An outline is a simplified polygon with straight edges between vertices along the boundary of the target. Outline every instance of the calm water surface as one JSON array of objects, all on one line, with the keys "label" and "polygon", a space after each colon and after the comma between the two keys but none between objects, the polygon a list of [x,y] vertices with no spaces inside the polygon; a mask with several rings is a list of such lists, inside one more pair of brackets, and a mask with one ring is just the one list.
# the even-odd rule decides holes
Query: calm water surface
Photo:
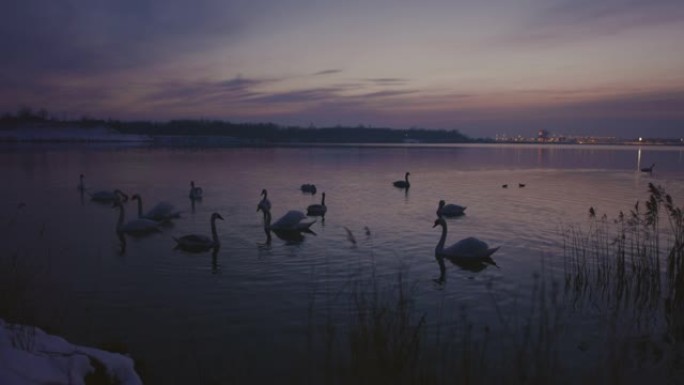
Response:
[{"label": "calm water surface", "polygon": [[[0,176],[6,183],[0,193],[2,236],[6,258],[15,255],[35,267],[35,308],[68,338],[87,345],[120,340],[145,364],[148,378],[162,383],[186,383],[198,378],[229,378],[274,379],[288,374],[307,352],[306,332],[318,327],[311,311],[342,323],[348,318],[349,296],[358,282],[373,276],[393,283],[401,270],[413,291],[416,309],[427,314],[432,324],[455,322],[448,310],[467,308],[472,318],[487,322],[496,318],[491,298],[495,296],[503,307],[513,305],[515,294],[529,288],[543,258],[547,273],[562,271],[560,227],[586,223],[589,206],[612,217],[647,197],[648,182],[663,185],[679,204],[684,198],[684,148],[557,146],[490,146],[394,147],[212,148],[208,149],[80,146],[58,146],[7,146],[0,148]],[[81,172],[90,191],[118,188],[129,194],[140,193],[147,208],[162,200],[173,203],[183,216],[160,233],[141,238],[128,238],[123,254],[115,230],[117,211],[80,195],[76,188]],[[499,266],[475,273],[449,265],[445,284],[434,283],[440,272],[433,253],[441,231],[432,227],[438,200],[467,206],[466,216],[449,220],[448,243],[472,235],[501,248],[493,257]],[[274,219],[291,209],[304,210],[325,192],[328,211],[325,221],[318,220],[301,243],[292,244],[274,237],[268,246],[257,204],[263,187],[269,191]],[[217,222],[221,248],[214,259],[210,253],[190,254],[175,250],[172,237],[190,233],[210,234],[209,217],[216,211],[226,220]],[[205,199],[193,205],[187,196],[191,179],[204,189]],[[409,170],[412,187],[407,193],[392,186],[392,181],[400,179]],[[319,193],[312,196],[299,192],[302,183],[316,183]],[[136,205],[126,204],[127,219],[136,215]],[[637,170],[656,162],[652,176]],[[349,242],[345,226],[354,234],[356,245]]]}]

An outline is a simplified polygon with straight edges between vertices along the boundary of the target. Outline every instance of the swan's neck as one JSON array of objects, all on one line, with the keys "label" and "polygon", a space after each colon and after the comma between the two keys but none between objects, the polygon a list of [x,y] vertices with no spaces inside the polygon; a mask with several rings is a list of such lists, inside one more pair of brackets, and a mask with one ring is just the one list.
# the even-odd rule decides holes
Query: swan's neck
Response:
[{"label": "swan's neck", "polygon": [[269,211],[268,210],[264,210],[263,212],[264,226],[264,231],[268,234],[266,235],[270,235],[271,219],[271,215]]},{"label": "swan's neck", "polygon": [[117,223],[117,231],[121,229],[123,225],[125,215],[123,205],[119,204],[121,205],[117,205],[119,210],[119,215]]},{"label": "swan's neck", "polygon": [[408,185],[409,182],[408,177],[409,179],[409,174],[407,174],[409,173],[405,174],[405,181]]},{"label": "swan's neck", "polygon": [[143,211],[142,204],[143,206],[142,200],[139,196],[137,200],[138,210],[138,217],[142,217],[143,215]]},{"label": "swan's neck", "polygon": [[215,246],[218,246],[219,244],[218,236],[216,226],[216,218],[212,218],[211,223],[211,225],[212,239]]},{"label": "swan's neck", "polygon": [[325,206],[325,193],[323,193],[322,196],[321,205],[324,206]]},{"label": "swan's neck", "polygon": [[444,248],[445,240],[446,242],[447,230],[447,226],[445,222],[443,221],[442,220],[440,224],[442,228],[442,233],[439,241],[435,249],[436,257],[439,257],[439,254],[441,254]]}]

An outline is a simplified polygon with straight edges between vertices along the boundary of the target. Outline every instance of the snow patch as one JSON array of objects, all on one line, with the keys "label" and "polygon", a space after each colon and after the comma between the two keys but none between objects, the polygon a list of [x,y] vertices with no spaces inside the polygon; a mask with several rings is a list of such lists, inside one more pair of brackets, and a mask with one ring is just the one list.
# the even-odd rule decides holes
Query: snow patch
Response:
[{"label": "snow patch", "polygon": [[9,324],[0,318],[0,384],[7,385],[40,384],[85,384],[86,376],[95,372],[95,368],[91,364],[91,360],[98,362],[104,367],[107,375],[113,383],[125,385],[138,385],[143,383],[135,371],[132,359],[124,355],[72,344],[60,337],[48,334],[36,327],[24,325]]}]

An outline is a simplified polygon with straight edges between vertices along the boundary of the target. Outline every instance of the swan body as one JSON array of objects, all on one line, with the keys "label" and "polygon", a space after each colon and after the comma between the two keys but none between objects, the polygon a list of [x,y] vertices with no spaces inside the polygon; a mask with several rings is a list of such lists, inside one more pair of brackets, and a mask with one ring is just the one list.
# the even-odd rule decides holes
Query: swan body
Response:
[{"label": "swan body", "polygon": [[[275,223],[271,224],[270,201],[267,205],[260,202],[257,207],[257,211],[263,211],[264,215],[266,229],[267,233],[269,230],[278,231],[307,231],[316,220],[308,218],[303,212],[295,210],[289,211],[279,219]],[[265,190],[261,192],[264,195]]]},{"label": "swan body", "polygon": [[137,218],[124,223],[125,214],[123,204],[122,202],[118,201],[113,204],[114,206],[119,209],[119,216],[117,224],[117,233],[121,234],[138,235],[143,235],[160,231],[160,223],[151,219],[143,218]]},{"label": "swan body", "polygon": [[213,213],[210,218],[211,228],[211,238],[205,235],[191,234],[173,239],[177,242],[176,248],[181,249],[186,251],[197,252],[205,251],[218,248],[220,244],[217,233],[216,224],[217,219],[224,220],[219,213]]},{"label": "swan body", "polygon": [[142,199],[139,194],[136,194],[131,197],[132,200],[138,200],[138,217],[150,219],[156,221],[167,221],[176,218],[180,217],[180,212],[176,211],[175,210],[173,205],[167,202],[159,202],[150,210],[147,213],[143,214],[143,206]]},{"label": "swan body", "polygon": [[114,190],[106,190],[95,192],[90,195],[92,201],[103,203],[119,203],[128,201],[128,196],[119,189]]},{"label": "swan body", "polygon": [[303,193],[305,193],[316,194],[317,190],[316,186],[313,184],[302,184],[300,188]]},{"label": "swan body", "polygon": [[400,180],[393,182],[393,184],[395,187],[408,189],[410,186],[410,185],[408,177],[410,174],[411,173],[407,172],[406,171],[404,180]]},{"label": "swan body", "polygon": [[315,221],[308,218],[303,212],[295,210],[289,211],[274,223],[270,225],[270,229],[276,231],[304,231],[308,230]]},{"label": "swan body", "polygon": [[261,193],[263,197],[260,202],[259,202],[257,207],[257,211],[262,210],[266,211],[270,211],[271,207],[271,202],[268,200],[267,195],[268,194],[266,189],[263,189]]},{"label": "swan body", "polygon": [[495,264],[491,259],[491,255],[497,251],[500,247],[490,248],[487,243],[476,238],[470,237],[463,239],[445,248],[444,245],[446,240],[447,230],[447,224],[443,217],[439,217],[435,222],[433,227],[442,226],[442,235],[435,249],[435,255],[437,259],[444,258],[455,260],[479,260]]},{"label": "swan body", "polygon": [[[263,210],[264,220],[264,230],[267,236],[267,244],[271,244],[271,231],[279,238],[291,244],[301,243],[304,239],[303,233],[316,234],[308,228],[316,221],[302,221],[297,221],[304,214],[296,211],[291,211],[277,221],[273,227],[271,224],[271,214],[269,210]],[[292,222],[293,226],[283,226],[281,222]]]},{"label": "swan body", "polygon": [[193,200],[197,200],[202,199],[203,195],[203,191],[201,187],[196,187],[194,181],[191,181],[190,186],[191,184],[191,188],[189,192],[189,198]]},{"label": "swan body", "polygon": [[325,192],[323,192],[322,195],[321,203],[319,204],[313,204],[308,206],[307,211],[307,215],[310,216],[324,216],[327,211],[327,208],[325,204]]},{"label": "swan body", "polygon": [[446,204],[444,200],[440,200],[437,211],[437,216],[451,217],[455,217],[464,215],[466,207],[454,204]]}]

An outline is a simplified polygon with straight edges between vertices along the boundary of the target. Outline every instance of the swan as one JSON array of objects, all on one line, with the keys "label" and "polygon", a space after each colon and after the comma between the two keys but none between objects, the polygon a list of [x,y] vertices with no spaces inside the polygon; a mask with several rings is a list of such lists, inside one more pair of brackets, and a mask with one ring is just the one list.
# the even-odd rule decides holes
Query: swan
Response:
[{"label": "swan", "polygon": [[107,190],[95,192],[90,194],[91,200],[96,202],[105,203],[120,203],[128,201],[128,196],[119,189],[116,189],[112,191]]},{"label": "swan", "polygon": [[117,233],[121,234],[138,235],[143,235],[160,231],[160,223],[151,219],[141,218],[137,218],[124,223],[125,214],[123,204],[121,201],[114,202],[114,207],[119,208],[119,216],[117,224]]},{"label": "swan", "polygon": [[262,189],[261,195],[263,196],[257,207],[257,211],[262,210],[270,210],[271,208],[271,204],[267,197],[267,193],[268,194],[266,189]]},{"label": "swan", "polygon": [[500,187],[504,188],[508,188],[508,184],[504,184]]},{"label": "swan", "polygon": [[527,184],[519,183],[518,182],[518,187],[520,188],[524,188],[526,185]]},{"label": "swan", "polygon": [[217,249],[220,245],[219,239],[217,234],[216,225],[216,219],[223,220],[222,216],[215,212],[211,216],[210,220],[211,224],[211,233],[212,237],[210,238],[204,235],[191,234],[183,236],[179,238],[173,238],[177,243],[176,248],[187,251],[196,252],[207,251],[211,249]]},{"label": "swan", "polygon": [[293,231],[297,232],[304,231],[310,231],[309,229],[316,220],[308,218],[303,212],[295,210],[289,211],[274,223],[270,224],[271,215],[270,210],[258,207],[257,211],[262,210],[264,213],[264,218],[268,217],[268,230],[277,231]]},{"label": "swan", "polygon": [[271,230],[292,231],[307,231],[316,220],[310,220],[303,212],[295,210],[289,211],[274,223],[270,227]]},{"label": "swan", "polygon": [[646,167],[639,169],[643,172],[652,173],[653,169],[655,165],[655,163],[653,163],[650,167]]},{"label": "swan", "polygon": [[447,225],[444,218],[438,217],[435,221],[433,227],[442,226],[442,232],[441,237],[435,249],[435,256],[438,260],[444,258],[457,261],[464,261],[466,260],[487,262],[495,265],[494,261],[491,259],[491,255],[497,251],[500,247],[490,248],[485,242],[473,237],[468,237],[457,242],[446,248],[444,246],[447,234]]},{"label": "swan", "polygon": [[410,187],[410,183],[409,182],[408,177],[410,174],[411,173],[407,172],[405,174],[405,180],[400,180],[393,182],[393,184],[395,187],[408,189]]},{"label": "swan", "polygon": [[200,199],[202,199],[203,193],[203,191],[201,187],[196,187],[194,181],[191,181],[190,186],[191,184],[191,188],[189,194],[189,198],[193,200]]},{"label": "swan", "polygon": [[156,204],[153,208],[143,215],[143,205],[141,196],[138,194],[136,194],[131,197],[132,200],[138,200],[138,218],[144,218],[151,219],[157,221],[169,221],[170,219],[179,218],[180,216],[180,212],[174,210],[174,206],[167,202],[160,202]]},{"label": "swan", "polygon": [[[316,234],[308,228],[309,226],[316,221],[305,222],[301,227],[297,226],[293,228],[285,227],[278,225],[274,228],[271,224],[271,214],[269,210],[263,210],[264,230],[267,236],[267,244],[271,244],[271,231],[279,238],[291,244],[300,243],[304,241],[304,237],[302,233],[307,232],[305,233]],[[286,217],[292,213],[297,213],[294,211],[290,211],[282,218],[278,222],[282,221]]]},{"label": "swan", "polygon": [[444,200],[440,200],[438,206],[437,212],[437,216],[451,217],[455,217],[464,215],[466,207],[454,204],[446,204]]},{"label": "swan", "polygon": [[305,193],[316,194],[317,190],[316,186],[313,184],[302,184],[300,188],[303,193]]},{"label": "swan", "polygon": [[307,215],[310,216],[323,216],[326,214],[327,208],[325,204],[325,192],[323,192],[322,195],[321,203],[319,204],[313,204],[308,206],[307,211]]}]

